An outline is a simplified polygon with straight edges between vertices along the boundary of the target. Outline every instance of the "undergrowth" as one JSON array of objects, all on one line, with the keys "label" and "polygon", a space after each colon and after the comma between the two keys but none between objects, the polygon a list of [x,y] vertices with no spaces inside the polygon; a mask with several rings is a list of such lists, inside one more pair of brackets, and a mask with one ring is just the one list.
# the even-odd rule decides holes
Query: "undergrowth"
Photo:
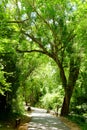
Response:
[{"label": "undergrowth", "polygon": [[[9,116],[7,113],[7,115],[3,113],[1,114],[0,115],[0,130],[14,130],[15,128],[16,119],[19,118],[21,119],[21,124],[27,123],[30,122],[30,117],[25,114],[13,113],[9,113]],[[28,112],[28,114],[29,114],[29,113]]]},{"label": "undergrowth", "polygon": [[84,116],[80,115],[79,115],[73,114],[75,115],[69,115],[67,118],[73,122],[78,124],[80,126],[81,130],[87,130],[87,120]]}]

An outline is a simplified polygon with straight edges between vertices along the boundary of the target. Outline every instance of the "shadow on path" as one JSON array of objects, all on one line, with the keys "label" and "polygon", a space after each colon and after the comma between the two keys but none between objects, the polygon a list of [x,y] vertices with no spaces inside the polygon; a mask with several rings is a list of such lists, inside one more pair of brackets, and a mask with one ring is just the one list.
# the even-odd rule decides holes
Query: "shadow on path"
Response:
[{"label": "shadow on path", "polygon": [[62,123],[58,117],[54,117],[54,116],[47,113],[46,114],[46,110],[42,109],[34,108],[32,108],[33,112],[32,110],[31,117],[31,122],[30,120],[28,130],[71,130],[66,126],[65,125],[63,122]]}]

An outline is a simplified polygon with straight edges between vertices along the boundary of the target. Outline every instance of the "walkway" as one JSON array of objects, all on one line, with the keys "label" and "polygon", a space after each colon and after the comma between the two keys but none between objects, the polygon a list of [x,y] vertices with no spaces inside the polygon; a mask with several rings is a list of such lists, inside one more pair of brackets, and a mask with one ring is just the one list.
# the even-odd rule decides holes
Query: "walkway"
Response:
[{"label": "walkway", "polygon": [[66,126],[65,125],[63,122],[61,122],[59,118],[54,116],[47,113],[46,114],[46,110],[36,108],[32,108],[33,111],[32,112],[30,116],[31,116],[31,122],[30,120],[28,130],[71,130]]}]

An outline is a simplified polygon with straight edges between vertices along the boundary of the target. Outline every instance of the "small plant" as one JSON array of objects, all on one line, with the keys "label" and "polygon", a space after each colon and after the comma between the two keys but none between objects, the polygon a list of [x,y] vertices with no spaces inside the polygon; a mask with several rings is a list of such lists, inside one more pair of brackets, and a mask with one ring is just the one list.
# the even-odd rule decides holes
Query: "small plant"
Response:
[{"label": "small plant", "polygon": [[78,124],[81,128],[81,130],[87,130],[87,124],[86,120],[84,116],[80,115],[72,114],[74,115],[70,115],[69,114],[68,119]]}]

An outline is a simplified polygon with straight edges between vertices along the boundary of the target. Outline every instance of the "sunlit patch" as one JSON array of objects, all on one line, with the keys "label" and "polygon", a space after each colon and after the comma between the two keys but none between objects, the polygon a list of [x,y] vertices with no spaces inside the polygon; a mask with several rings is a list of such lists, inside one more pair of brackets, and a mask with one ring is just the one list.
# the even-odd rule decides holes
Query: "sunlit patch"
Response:
[{"label": "sunlit patch", "polygon": [[37,109],[39,108],[34,109],[33,107],[33,112],[31,114],[32,119],[30,123],[29,121],[29,126],[28,130],[69,130],[69,128],[64,125],[58,118],[53,116],[53,115],[48,114],[50,113],[46,113],[46,110],[42,109]]}]

